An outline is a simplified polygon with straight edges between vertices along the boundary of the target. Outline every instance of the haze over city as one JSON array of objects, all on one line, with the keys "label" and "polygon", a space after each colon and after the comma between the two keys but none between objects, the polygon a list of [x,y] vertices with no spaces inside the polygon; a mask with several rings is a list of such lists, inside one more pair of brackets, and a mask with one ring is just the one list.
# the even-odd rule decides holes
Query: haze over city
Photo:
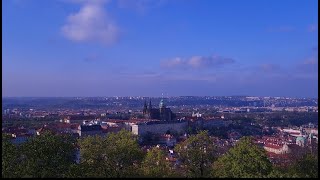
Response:
[{"label": "haze over city", "polygon": [[318,0],[312,0],[45,0],[4,0],[3,4],[2,63],[2,178],[206,178],[318,178],[318,121]]},{"label": "haze over city", "polygon": [[169,96],[191,95],[196,96],[221,96],[238,95],[259,96],[318,97],[318,0],[270,0],[266,1],[248,0],[147,0],[62,0],[50,1],[28,0],[3,1],[2,66],[2,97],[27,96],[35,97],[42,96],[50,97],[79,96],[159,96],[163,93]]}]

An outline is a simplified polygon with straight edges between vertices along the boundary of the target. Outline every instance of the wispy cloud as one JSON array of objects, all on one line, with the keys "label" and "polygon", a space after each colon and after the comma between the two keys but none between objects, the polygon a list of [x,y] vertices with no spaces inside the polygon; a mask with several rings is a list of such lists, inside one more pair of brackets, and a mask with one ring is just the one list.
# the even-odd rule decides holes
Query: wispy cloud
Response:
[{"label": "wispy cloud", "polygon": [[318,29],[318,25],[316,24],[312,24],[308,26],[307,31],[310,32],[316,32]]},{"label": "wispy cloud", "polygon": [[119,73],[120,77],[121,77],[125,79],[129,79],[135,81],[144,81],[153,82],[164,83],[172,81],[201,81],[212,82],[216,82],[218,77],[216,74],[212,73],[192,74],[183,72],[175,73],[172,72],[166,73],[160,71],[158,72],[127,72]]},{"label": "wispy cloud", "polygon": [[265,63],[267,64],[263,64],[259,65],[259,66],[258,70],[264,72],[277,72],[281,70],[281,67],[279,65],[275,64]]},{"label": "wispy cloud", "polygon": [[110,2],[110,0],[64,0],[62,1],[73,3],[83,4],[84,3],[89,3],[102,4]]},{"label": "wispy cloud", "polygon": [[140,12],[145,12],[147,10],[155,8],[160,7],[168,2],[166,1],[168,0],[118,0],[118,6],[121,8],[125,8]]},{"label": "wispy cloud", "polygon": [[303,62],[304,65],[317,65],[318,63],[318,58],[314,57],[312,57],[308,59]]},{"label": "wispy cloud", "polygon": [[156,80],[160,80],[162,77],[163,76],[159,73],[151,73],[153,74],[149,73],[124,73],[126,74],[121,74],[120,76],[125,78],[128,79],[136,79],[136,80],[138,79],[142,81],[149,80],[153,81]]},{"label": "wispy cloud", "polygon": [[318,50],[313,48],[313,52],[312,53],[309,57],[302,61],[296,66],[296,70],[298,73],[302,73],[302,75],[309,75],[316,76],[317,78],[318,70]]},{"label": "wispy cloud", "polygon": [[108,44],[108,45],[113,43],[118,39],[119,35],[119,29],[104,9],[104,5],[110,1],[104,0],[69,0],[69,2],[77,3],[81,4],[81,8],[80,8],[79,12],[72,14],[67,17],[66,23],[61,29],[64,36],[69,39],[76,42],[86,42],[90,41],[99,42],[104,44]]},{"label": "wispy cloud", "polygon": [[216,76],[218,75],[212,74],[204,74],[200,75],[188,74],[181,74],[179,75],[171,76],[167,76],[166,80],[167,79],[169,81],[200,81],[204,82],[202,81],[209,82],[216,82],[218,81],[220,77]]},{"label": "wispy cloud", "polygon": [[269,32],[289,32],[294,31],[295,28],[291,26],[282,26],[278,27],[270,27],[266,30]]},{"label": "wispy cloud", "polygon": [[201,68],[208,68],[219,67],[227,64],[231,64],[235,63],[235,60],[230,58],[227,58],[219,56],[207,56],[209,57],[201,56],[193,56],[189,58],[185,58],[177,57],[172,59],[166,60],[161,62],[161,66],[167,68],[190,68],[194,69]]}]

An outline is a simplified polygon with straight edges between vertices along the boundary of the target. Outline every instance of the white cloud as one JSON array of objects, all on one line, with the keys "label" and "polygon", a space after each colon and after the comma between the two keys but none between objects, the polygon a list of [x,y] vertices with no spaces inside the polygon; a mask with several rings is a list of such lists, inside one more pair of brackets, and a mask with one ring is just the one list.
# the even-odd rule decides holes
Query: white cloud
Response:
[{"label": "white cloud", "polygon": [[104,4],[110,2],[110,0],[64,0],[62,1],[72,3],[83,4]]},{"label": "white cloud", "polygon": [[183,60],[181,59],[183,58],[177,57],[175,58],[174,58],[170,60],[163,62],[162,65],[168,67],[174,67],[179,66],[185,64],[185,61]]},{"label": "white cloud", "polygon": [[69,0],[74,3],[79,3],[82,5],[78,13],[72,14],[67,17],[66,24],[60,29],[65,37],[73,41],[80,42],[86,42],[90,41],[99,42],[105,44],[112,44],[118,39],[119,35],[119,29],[113,21],[108,15],[104,8],[104,4],[109,1],[103,0]]},{"label": "white cloud", "polygon": [[209,57],[201,56],[193,56],[189,58],[184,58],[178,57],[164,61],[161,64],[162,67],[171,68],[194,68],[192,69],[203,68],[216,67],[228,64],[231,64],[235,62],[234,60],[230,58],[226,58],[219,56],[207,56]]}]

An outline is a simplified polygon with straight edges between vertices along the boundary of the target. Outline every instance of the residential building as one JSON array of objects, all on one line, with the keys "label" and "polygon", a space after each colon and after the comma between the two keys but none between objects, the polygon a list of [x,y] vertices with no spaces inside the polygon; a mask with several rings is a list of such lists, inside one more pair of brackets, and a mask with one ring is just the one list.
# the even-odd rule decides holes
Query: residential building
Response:
[{"label": "residential building", "polygon": [[84,137],[89,136],[99,135],[102,136],[103,134],[102,128],[100,124],[99,126],[98,124],[96,125],[79,125],[78,128],[78,133],[80,137]]}]

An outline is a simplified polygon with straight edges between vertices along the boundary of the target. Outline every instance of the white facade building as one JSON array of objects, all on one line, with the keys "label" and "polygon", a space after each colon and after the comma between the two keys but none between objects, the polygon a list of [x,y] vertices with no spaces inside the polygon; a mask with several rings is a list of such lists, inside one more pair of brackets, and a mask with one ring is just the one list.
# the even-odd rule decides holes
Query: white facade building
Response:
[{"label": "white facade building", "polygon": [[186,129],[187,125],[187,121],[182,121],[184,122],[176,122],[164,123],[160,122],[154,123],[155,122],[147,123],[143,123],[132,125],[132,133],[136,135],[142,135],[147,133],[148,132],[155,134],[165,134],[168,130],[171,131],[175,131],[179,133],[183,133]]}]

